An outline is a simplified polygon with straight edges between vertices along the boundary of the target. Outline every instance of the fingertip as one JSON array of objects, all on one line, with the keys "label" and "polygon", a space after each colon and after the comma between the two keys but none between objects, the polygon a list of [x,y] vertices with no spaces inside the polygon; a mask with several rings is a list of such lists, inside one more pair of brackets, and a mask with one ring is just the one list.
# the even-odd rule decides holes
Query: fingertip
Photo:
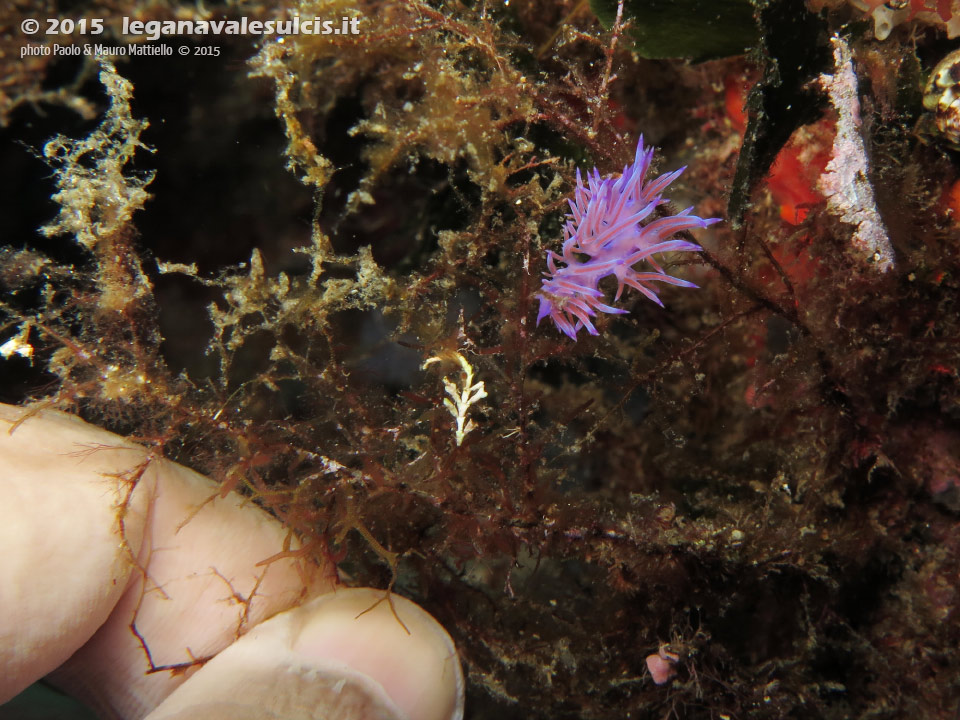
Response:
[{"label": "fingertip", "polygon": [[459,720],[463,714],[463,675],[453,641],[443,627],[420,606],[401,596],[370,588],[338,590],[309,602],[304,617],[308,618],[297,637],[296,648],[305,655],[338,662],[369,677],[383,687],[387,694],[411,720]]},{"label": "fingertip", "polygon": [[269,619],[214,658],[148,716],[147,720],[183,720],[228,718],[314,720],[461,720],[463,713],[464,681],[454,646],[448,634],[426,611],[405,598],[370,589],[341,589]]}]

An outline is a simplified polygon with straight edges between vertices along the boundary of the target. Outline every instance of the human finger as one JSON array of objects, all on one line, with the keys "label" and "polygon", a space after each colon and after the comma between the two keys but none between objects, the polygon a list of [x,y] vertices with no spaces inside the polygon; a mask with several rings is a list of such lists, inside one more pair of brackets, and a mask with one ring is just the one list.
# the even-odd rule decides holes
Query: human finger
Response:
[{"label": "human finger", "polygon": [[463,713],[463,677],[453,643],[441,626],[424,610],[407,599],[375,589],[340,589],[267,620],[214,658],[161,704],[146,720],[410,720],[461,720]]},{"label": "human finger", "polygon": [[149,480],[137,485],[128,473],[139,468],[146,458],[144,449],[62,413],[44,413],[18,425],[24,410],[0,404],[0,548],[0,608],[0,704],[7,701],[37,679],[59,666],[104,623],[124,590],[140,549],[147,517]]},{"label": "human finger", "polygon": [[29,684],[58,668],[50,677],[55,684],[88,703],[107,718],[142,718],[200,665],[260,621],[334,585],[332,571],[289,555],[297,542],[277,520],[235,493],[221,497],[216,484],[195,472],[155,456],[140,446],[65,414],[49,411],[25,415],[23,408],[0,406],[5,431],[0,433],[0,541],[7,551],[0,555],[0,599],[5,611],[0,617],[0,702],[5,702]]}]

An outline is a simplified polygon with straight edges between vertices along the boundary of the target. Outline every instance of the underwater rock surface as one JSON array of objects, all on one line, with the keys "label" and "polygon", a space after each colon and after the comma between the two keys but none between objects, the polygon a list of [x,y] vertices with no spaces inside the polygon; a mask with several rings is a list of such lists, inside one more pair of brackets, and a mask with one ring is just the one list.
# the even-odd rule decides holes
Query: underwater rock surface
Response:
[{"label": "underwater rock surface", "polygon": [[[169,44],[171,56],[21,55],[22,46],[84,45],[83,37],[4,35],[0,115],[6,190],[0,197],[0,402],[59,408],[146,445],[264,506],[352,585],[391,587],[438,617],[459,648],[467,681],[466,719],[954,717],[960,700],[960,532],[960,383],[960,157],[923,91],[952,46],[940,4],[877,33],[874,3],[754,0],[735,12],[751,51],[705,60],[685,42],[676,57],[645,58],[634,33],[639,3],[302,1],[296,4],[150,4],[116,2],[10,6],[11,27],[43,14],[107,20],[103,45]],[[536,318],[548,250],[559,248],[578,169],[614,179],[632,161],[640,134],[655,148],[651,178],[687,166],[652,222],[687,208],[724,221],[675,238],[702,248],[657,256],[664,272],[701,289],[659,286],[664,310],[631,291],[575,342]],[[116,20],[279,20],[293,15],[357,23],[357,34],[123,36]],[[869,187],[892,262],[870,262],[850,214],[831,210],[850,188]],[[834,37],[843,41],[855,86],[844,108],[818,78],[839,76]],[[709,31],[715,18],[705,11],[683,18]],[[825,190],[824,173],[856,179]],[[612,300],[617,279],[605,278],[597,288]]]}]

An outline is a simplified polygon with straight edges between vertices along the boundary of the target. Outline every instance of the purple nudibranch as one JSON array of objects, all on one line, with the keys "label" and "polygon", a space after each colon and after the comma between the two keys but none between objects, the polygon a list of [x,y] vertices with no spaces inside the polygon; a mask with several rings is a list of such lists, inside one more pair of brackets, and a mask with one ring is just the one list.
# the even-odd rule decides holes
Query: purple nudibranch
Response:
[{"label": "purple nudibranch", "polygon": [[[596,169],[589,175],[585,186],[578,168],[574,199],[568,200],[571,210],[565,223],[562,256],[549,249],[547,255],[548,272],[537,295],[541,302],[536,324],[549,315],[559,330],[575,340],[581,327],[593,335],[599,334],[591,320],[598,312],[624,314],[629,311],[605,304],[598,284],[601,279],[610,275],[617,276],[618,286],[614,302],[620,298],[625,286],[629,285],[662,307],[654,282],[686,287],[698,287],[693,283],[667,274],[653,256],[658,253],[702,250],[698,244],[669,238],[679,232],[694,228],[705,228],[721,219],[715,218],[704,219],[690,214],[692,207],[672,216],[667,216],[642,224],[664,200],[661,194],[686,168],[663,174],[653,182],[645,183],[645,177],[655,150],[645,147],[641,135],[634,163],[626,166],[621,176],[602,179]],[[644,260],[651,269],[640,272],[632,267]],[[556,261],[566,264],[558,268]]]}]

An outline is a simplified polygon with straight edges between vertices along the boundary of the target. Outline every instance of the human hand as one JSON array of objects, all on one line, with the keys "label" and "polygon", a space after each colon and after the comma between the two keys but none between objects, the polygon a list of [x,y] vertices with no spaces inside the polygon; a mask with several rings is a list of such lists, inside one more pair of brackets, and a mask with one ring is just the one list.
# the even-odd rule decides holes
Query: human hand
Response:
[{"label": "human hand", "polygon": [[233,493],[221,498],[214,482],[182,466],[151,455],[146,449],[64,413],[45,411],[25,418],[23,409],[0,405],[0,662],[0,705],[42,676],[86,702],[104,718],[162,720],[374,719],[456,720],[463,716],[463,678],[451,639],[433,618],[407,599],[375,590],[338,588],[334,568],[314,565],[295,555],[296,541],[280,523],[250,502]]}]

